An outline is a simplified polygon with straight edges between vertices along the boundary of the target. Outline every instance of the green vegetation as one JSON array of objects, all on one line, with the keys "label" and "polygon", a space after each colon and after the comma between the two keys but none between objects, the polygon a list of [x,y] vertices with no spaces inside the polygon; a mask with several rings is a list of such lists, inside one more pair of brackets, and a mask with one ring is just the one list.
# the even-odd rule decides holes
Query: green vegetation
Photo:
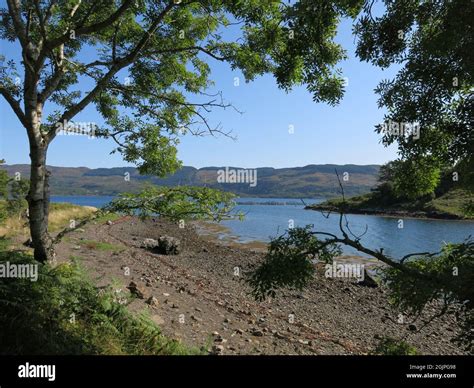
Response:
[{"label": "green vegetation", "polygon": [[415,348],[404,341],[399,341],[395,339],[388,337],[383,337],[380,341],[375,350],[375,354],[384,355],[394,356],[401,355],[417,355],[417,350]]},{"label": "green vegetation", "polygon": [[[394,161],[382,166],[379,175],[379,184],[369,193],[359,196],[347,198],[337,198],[328,200],[320,204],[307,207],[314,210],[331,210],[335,211],[342,210],[347,213],[374,213],[389,214],[406,213],[410,215],[444,218],[474,219],[474,197],[471,190],[458,184],[458,180],[452,180],[455,176],[450,168],[438,172],[436,177],[425,175],[421,176],[417,173],[400,172],[401,165],[405,166],[407,162]],[[403,185],[400,180],[401,176],[405,176]]]},{"label": "green vegetation", "polygon": [[[242,0],[236,1],[207,0],[187,2],[126,1],[122,3],[99,1],[74,7],[70,2],[36,3],[32,13],[29,2],[10,3],[0,22],[0,34],[3,39],[15,42],[23,54],[21,61],[0,56],[0,91],[28,135],[31,165],[30,232],[37,261],[45,262],[54,255],[53,239],[49,236],[47,218],[50,193],[47,153],[50,145],[60,132],[80,132],[114,141],[114,152],[120,153],[125,161],[136,165],[139,173],[163,177],[178,170],[182,164],[177,157],[177,146],[183,134],[195,135],[225,133],[220,126],[211,124],[207,114],[214,109],[231,107],[218,92],[214,92],[209,61],[221,61],[243,75],[234,82],[247,82],[266,74],[273,75],[278,86],[285,91],[297,86],[305,86],[315,101],[336,105],[343,97],[345,81],[337,64],[347,57],[345,50],[335,40],[339,21],[345,17],[356,18],[363,5],[363,0],[301,1],[291,4],[269,1]],[[83,127],[71,121],[92,104],[102,118],[100,127]],[[226,40],[223,31],[238,24],[237,34]],[[85,77],[93,83],[87,92],[81,88]],[[49,114],[43,111],[50,103],[54,105]],[[21,83],[16,82],[17,74],[25,74]],[[83,52],[86,48],[90,54],[85,60]]]},{"label": "green vegetation", "polygon": [[345,202],[340,198],[336,198],[328,200],[320,204],[307,206],[314,210],[331,210],[336,211],[344,205],[345,213],[364,213],[397,214],[397,212],[403,212],[409,214],[430,217],[449,218],[470,219],[474,219],[474,213],[472,208],[473,198],[472,194],[468,191],[459,189],[450,191],[442,196],[430,200],[404,201],[389,205],[385,205],[370,193],[360,196],[347,198]]},{"label": "green vegetation", "polygon": [[166,355],[199,354],[197,350],[187,348],[178,342],[168,339],[161,334],[160,330],[145,314],[133,315],[127,309],[114,289],[98,289],[94,287],[77,264],[62,264],[56,267],[38,263],[29,255],[19,251],[7,251],[8,240],[0,239],[0,264],[5,262],[38,265],[39,278],[35,283],[28,279],[0,279],[0,332],[1,354],[133,354],[137,355],[156,354]]},{"label": "green vegetation", "polygon": [[[428,192],[438,173],[448,166],[459,175],[459,182],[464,188],[472,190],[474,186],[474,133],[472,115],[474,108],[474,62],[471,57],[474,44],[474,36],[471,32],[474,9],[470,0],[445,1],[417,1],[383,1],[385,7],[382,13],[376,16],[372,12],[371,5],[367,4],[355,27],[355,32],[358,37],[357,56],[383,69],[395,64],[401,67],[394,78],[380,82],[376,90],[379,97],[379,106],[386,108],[385,123],[390,124],[390,129],[379,124],[376,129],[382,136],[383,143],[387,146],[393,143],[397,145],[403,168],[396,171],[405,194],[418,196]],[[419,130],[414,133],[402,129],[415,123]]]},{"label": "green vegetation", "polygon": [[166,187],[159,187],[149,186],[138,194],[123,193],[104,208],[104,211],[139,215],[141,218],[156,215],[160,215],[176,221],[189,219],[198,220],[209,220],[220,221],[226,218],[242,215],[238,214],[230,214],[235,204],[233,200],[235,196],[231,193],[228,193],[213,189],[204,187],[180,186],[170,188]]},{"label": "green vegetation", "polygon": [[[315,269],[312,261],[316,258],[329,264],[340,252],[340,244],[345,244],[380,260],[387,265],[380,270],[382,281],[389,291],[390,300],[400,311],[412,316],[419,316],[428,304],[441,302],[438,314],[442,315],[451,309],[455,309],[461,331],[456,341],[470,351],[474,343],[474,334],[472,327],[474,320],[474,290],[472,286],[474,279],[474,242],[472,238],[458,244],[449,243],[443,246],[440,252],[411,254],[401,258],[393,258],[383,254],[382,250],[372,250],[363,246],[357,238],[351,239],[341,220],[341,231],[343,237],[324,232],[313,231],[312,226],[291,228],[286,234],[271,240],[264,262],[249,274],[247,280],[252,289],[252,293],[257,300],[263,300],[268,297],[274,297],[278,289],[285,288],[302,290],[306,287],[315,274]],[[320,240],[319,236],[330,237]]]}]

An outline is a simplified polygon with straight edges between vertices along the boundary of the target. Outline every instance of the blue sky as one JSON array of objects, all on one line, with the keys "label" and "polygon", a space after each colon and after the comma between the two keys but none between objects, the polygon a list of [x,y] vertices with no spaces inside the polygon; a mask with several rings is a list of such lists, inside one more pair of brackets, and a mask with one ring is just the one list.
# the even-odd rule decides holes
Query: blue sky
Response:
[{"label": "blue sky", "polygon": [[[337,40],[348,51],[349,59],[339,64],[348,80],[345,97],[337,107],[314,103],[311,96],[304,87],[296,88],[289,93],[279,90],[272,76],[259,77],[251,83],[240,82],[240,86],[234,86],[234,77],[239,77],[241,73],[232,71],[229,66],[216,61],[211,63],[212,78],[215,82],[214,91],[222,91],[224,99],[244,113],[240,114],[231,109],[223,110],[215,109],[209,117],[212,124],[221,123],[225,131],[231,130],[235,140],[222,136],[194,137],[190,135],[183,137],[178,148],[178,155],[185,165],[197,167],[211,166],[268,167],[293,167],[311,164],[382,164],[396,157],[396,147],[384,148],[380,142],[380,137],[373,131],[374,125],[382,121],[384,111],[377,108],[377,97],[373,91],[380,80],[393,77],[395,69],[389,69],[383,72],[367,63],[360,62],[355,56],[355,44],[350,21],[343,21],[339,28]],[[113,141],[76,136],[58,136],[49,148],[48,165],[73,167],[84,166],[93,168],[123,166],[127,165],[119,154],[109,155],[114,146]],[[5,101],[0,96],[0,155],[8,164],[29,163],[26,133]],[[8,58],[18,58],[18,47],[1,42],[1,52]],[[90,108],[76,118],[100,122],[99,116]],[[294,127],[294,133],[289,133],[289,125]]]}]

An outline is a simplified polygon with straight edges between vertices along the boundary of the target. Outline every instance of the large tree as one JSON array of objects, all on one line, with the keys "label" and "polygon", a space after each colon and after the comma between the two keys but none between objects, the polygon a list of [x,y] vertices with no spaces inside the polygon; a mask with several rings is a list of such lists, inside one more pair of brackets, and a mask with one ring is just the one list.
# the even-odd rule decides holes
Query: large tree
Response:
[{"label": "large tree", "polygon": [[95,135],[113,139],[126,161],[136,163],[141,173],[164,175],[180,167],[176,155],[177,138],[182,132],[199,133],[216,130],[208,121],[206,114],[214,107],[227,106],[219,97],[206,96],[211,85],[209,60],[225,61],[234,69],[240,69],[247,81],[265,73],[273,73],[280,88],[288,89],[297,84],[305,84],[316,100],[336,104],[342,95],[344,81],[335,66],[345,55],[343,49],[333,41],[339,17],[358,15],[363,0],[301,0],[292,2],[252,0],[98,0],[92,1],[70,0],[7,0],[8,9],[2,10],[1,37],[17,44],[22,56],[21,64],[5,58],[0,70],[0,92],[12,108],[28,135],[31,161],[30,190],[28,197],[31,235],[37,260],[44,261],[53,256],[52,240],[48,233],[49,173],[46,167],[48,148],[60,130],[74,130],[72,120],[92,103],[103,118]]},{"label": "large tree", "polygon": [[[430,1],[418,0],[396,1],[389,0],[377,1],[367,1],[354,30],[358,39],[356,52],[359,58],[382,68],[394,65],[401,67],[393,79],[382,80],[375,91],[380,95],[379,105],[387,109],[386,121],[405,125],[416,124],[420,132],[390,130],[382,125],[377,126],[377,131],[383,134],[383,140],[386,145],[394,143],[398,145],[401,162],[406,162],[406,171],[416,166],[418,173],[429,176],[439,175],[439,170],[448,165],[459,175],[459,184],[472,190],[474,186],[474,33],[473,29],[474,7],[471,0],[444,0]],[[431,159],[429,163],[424,163],[427,158]]]}]

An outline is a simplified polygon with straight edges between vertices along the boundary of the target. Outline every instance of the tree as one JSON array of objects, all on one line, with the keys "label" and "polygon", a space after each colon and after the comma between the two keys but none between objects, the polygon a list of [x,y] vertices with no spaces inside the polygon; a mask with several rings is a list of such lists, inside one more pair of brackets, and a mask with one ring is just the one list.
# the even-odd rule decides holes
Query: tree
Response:
[{"label": "tree", "polygon": [[444,1],[395,1],[383,0],[384,10],[380,16],[374,17],[372,10],[375,1],[367,1],[363,12],[354,29],[358,38],[357,53],[359,58],[382,68],[395,64],[401,66],[394,80],[383,80],[375,91],[380,95],[379,106],[389,109],[384,121],[409,127],[413,124],[420,131],[391,131],[379,124],[376,130],[383,135],[383,141],[387,145],[397,142],[401,159],[416,163],[423,157],[431,157],[431,163],[419,165],[419,172],[423,167],[423,174],[431,176],[436,175],[436,170],[447,164],[459,173],[459,184],[472,189],[474,185],[474,132],[473,127],[474,113],[474,36],[472,24],[474,9],[470,0]]},{"label": "tree", "polygon": [[[8,214],[6,204],[6,200],[8,197],[8,185],[9,179],[8,175],[5,170],[0,170],[0,221],[2,221],[6,219]],[[0,165],[4,164],[6,162],[2,159],[0,159]]]},{"label": "tree", "polygon": [[21,219],[22,215],[24,215],[24,212],[27,207],[27,202],[26,198],[29,191],[29,181],[24,179],[10,179],[9,190],[10,191],[8,201],[7,200],[8,208],[8,212],[12,215],[17,215]]},{"label": "tree", "polygon": [[[93,127],[93,135],[112,139],[126,161],[135,163],[141,173],[164,175],[174,171],[180,164],[176,157],[176,145],[182,132],[196,134],[221,132],[220,127],[211,126],[206,115],[212,108],[229,106],[217,94],[209,98],[208,89],[211,84],[208,60],[226,61],[234,69],[241,69],[247,82],[264,73],[272,73],[280,87],[287,90],[296,84],[305,84],[315,100],[336,104],[342,96],[344,82],[339,71],[334,67],[346,54],[333,40],[338,19],[343,16],[356,17],[362,5],[363,0],[297,1],[292,5],[281,2],[252,0],[135,0],[82,2],[69,0],[18,1],[7,0],[8,10],[2,10],[1,37],[19,45],[22,55],[21,65],[7,59],[0,69],[0,93],[10,105],[28,134],[31,162],[29,203],[30,229],[36,259],[43,262],[54,255],[51,238],[48,233],[49,193],[49,172],[46,167],[48,147],[60,131],[76,131],[84,126],[71,121],[90,104],[94,105],[105,122]],[[240,39],[225,40],[223,30],[227,28],[240,28]],[[87,93],[82,85],[92,84]],[[14,82],[18,76],[22,82]]]}]

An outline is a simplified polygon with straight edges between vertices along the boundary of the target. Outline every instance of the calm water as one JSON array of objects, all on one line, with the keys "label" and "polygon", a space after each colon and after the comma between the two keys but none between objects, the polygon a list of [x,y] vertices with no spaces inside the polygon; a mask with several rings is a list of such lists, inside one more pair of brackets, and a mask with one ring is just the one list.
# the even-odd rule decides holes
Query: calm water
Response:
[{"label": "calm water", "polygon": [[[398,219],[389,217],[358,215],[347,215],[351,229],[355,234],[362,233],[367,225],[368,231],[361,240],[368,248],[377,249],[383,247],[385,252],[395,257],[399,257],[409,253],[429,251],[437,252],[444,242],[461,242],[470,235],[474,235],[474,222],[434,220],[404,219],[403,229],[398,229]],[[314,229],[340,235],[338,226],[339,218],[337,214],[329,216],[328,220],[317,211],[305,210],[303,204],[294,199],[276,198],[269,199],[263,198],[245,198],[237,200],[240,204],[235,209],[246,214],[244,221],[232,220],[221,223],[230,229],[231,233],[243,242],[255,240],[268,241],[273,237],[283,233],[289,227],[289,223],[293,221],[294,226],[314,225]],[[110,201],[113,197],[85,196],[69,196],[65,197],[53,196],[52,202],[68,202],[80,205],[100,207]],[[324,200],[306,199],[307,204],[320,202]],[[353,254],[357,253],[350,248],[345,248],[344,253]],[[264,202],[276,202],[282,204],[274,205],[265,205]],[[253,204],[244,204],[249,202]]]}]

